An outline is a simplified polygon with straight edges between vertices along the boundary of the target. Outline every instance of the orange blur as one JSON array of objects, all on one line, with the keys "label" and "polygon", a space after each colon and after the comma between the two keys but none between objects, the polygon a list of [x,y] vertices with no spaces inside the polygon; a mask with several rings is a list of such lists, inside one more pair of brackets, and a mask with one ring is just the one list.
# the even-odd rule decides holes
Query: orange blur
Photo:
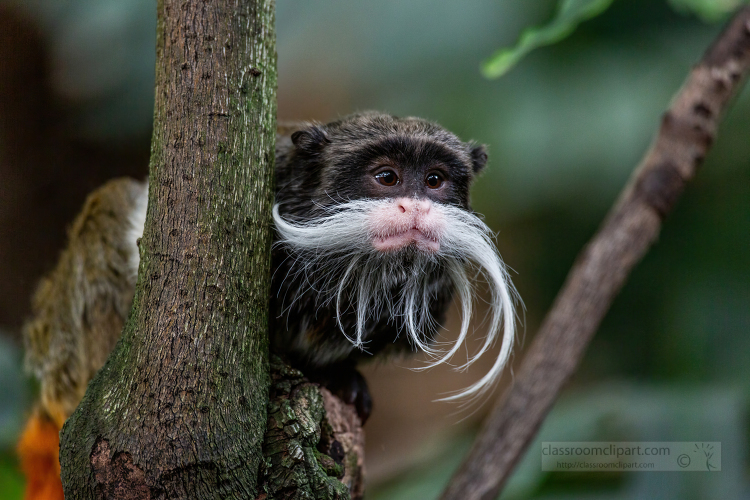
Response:
[{"label": "orange blur", "polygon": [[61,427],[39,410],[36,410],[28,422],[22,434],[17,447],[22,470],[27,482],[24,500],[65,500],[60,475],[59,452],[59,434]]}]

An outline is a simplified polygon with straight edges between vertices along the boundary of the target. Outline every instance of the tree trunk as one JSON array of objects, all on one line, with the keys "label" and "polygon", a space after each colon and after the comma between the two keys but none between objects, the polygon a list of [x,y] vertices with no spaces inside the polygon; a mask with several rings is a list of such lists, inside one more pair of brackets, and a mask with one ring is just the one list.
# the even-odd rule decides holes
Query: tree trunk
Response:
[{"label": "tree trunk", "polygon": [[141,262],[134,304],[121,339],[106,364],[90,384],[82,403],[63,427],[60,456],[65,498],[254,498],[258,495],[269,383],[267,323],[270,268],[271,218],[276,100],[276,63],[273,0],[217,1],[212,2],[159,0],[155,107],[148,216],[140,246]]}]

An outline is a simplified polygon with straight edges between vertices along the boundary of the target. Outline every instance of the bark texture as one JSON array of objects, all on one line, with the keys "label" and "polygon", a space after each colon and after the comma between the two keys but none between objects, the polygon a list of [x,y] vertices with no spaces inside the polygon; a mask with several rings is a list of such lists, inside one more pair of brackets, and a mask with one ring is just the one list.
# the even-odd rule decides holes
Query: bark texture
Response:
[{"label": "bark texture", "polygon": [[261,447],[266,425],[266,405],[269,387],[267,321],[270,268],[271,219],[276,103],[276,63],[273,0],[219,1],[159,0],[155,116],[150,167],[150,199],[144,235],[140,243],[141,263],[133,308],[119,343],[103,368],[92,381],[81,404],[63,428],[60,457],[66,498],[256,498],[263,456]]},{"label": "bark texture", "polygon": [[695,174],[714,140],[721,117],[750,70],[750,6],[739,11],[724,31],[695,67],[665,114],[654,142],[596,235],[579,256],[558,296],[527,353],[511,387],[498,402],[476,439],[473,448],[441,497],[445,500],[495,499],[508,476],[533,437],[566,382],[579,364],[584,352],[610,305],[631,271],[657,238],[663,221],[676,203],[686,184]]},{"label": "bark texture", "polygon": [[309,382],[301,372],[288,366],[277,357],[273,357],[271,365],[272,383],[270,394],[268,427],[263,448],[266,459],[263,477],[264,499],[291,500],[336,500],[361,499],[364,491],[363,471],[364,435],[360,421],[353,406],[345,404],[327,390]]}]

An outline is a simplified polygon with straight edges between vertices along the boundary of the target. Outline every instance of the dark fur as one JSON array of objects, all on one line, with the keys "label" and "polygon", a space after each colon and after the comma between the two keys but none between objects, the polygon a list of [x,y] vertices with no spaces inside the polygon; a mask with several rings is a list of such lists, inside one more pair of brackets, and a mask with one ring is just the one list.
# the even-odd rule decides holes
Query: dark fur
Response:
[{"label": "dark fur", "polygon": [[[378,113],[364,113],[350,116],[326,125],[313,124],[286,137],[278,137],[276,160],[277,200],[282,217],[291,221],[310,220],[325,212],[325,208],[342,202],[383,196],[372,187],[370,168],[379,164],[397,165],[410,173],[408,179],[414,179],[388,191],[393,197],[418,195],[469,210],[469,187],[474,177],[485,165],[487,157],[483,146],[462,142],[453,134],[433,123],[416,118],[400,118]],[[324,302],[324,297],[315,286],[317,277],[298,272],[294,255],[285,247],[276,245],[273,252],[273,275],[271,304],[272,344],[275,350],[286,353],[297,364],[319,367],[333,363],[350,363],[385,350],[401,351],[409,347],[400,318],[390,318],[385,309],[378,319],[367,324],[365,352],[356,349],[340,330],[335,320],[335,305]],[[434,290],[429,313],[435,323],[441,326],[454,291],[442,269],[436,267],[430,274],[429,286]],[[449,188],[438,193],[425,188],[422,175],[439,164],[450,181]],[[356,320],[354,311],[345,304],[342,325],[349,335],[355,330]],[[408,251],[398,256],[408,260]],[[398,294],[399,288],[395,285],[392,294]],[[325,268],[313,272],[327,273]]]}]

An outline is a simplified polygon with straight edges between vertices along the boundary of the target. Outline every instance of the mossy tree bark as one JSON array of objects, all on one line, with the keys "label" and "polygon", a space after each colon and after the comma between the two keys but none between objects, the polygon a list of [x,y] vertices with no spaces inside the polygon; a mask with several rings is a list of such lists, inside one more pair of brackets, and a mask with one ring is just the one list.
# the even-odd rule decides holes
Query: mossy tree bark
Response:
[{"label": "mossy tree bark", "polygon": [[276,65],[273,0],[159,1],[155,108],[148,216],[140,245],[141,261],[133,308],[118,346],[90,385],[81,404],[63,428],[60,457],[66,498],[254,498],[258,495],[269,383],[267,321],[270,266],[271,218],[276,102]]}]

